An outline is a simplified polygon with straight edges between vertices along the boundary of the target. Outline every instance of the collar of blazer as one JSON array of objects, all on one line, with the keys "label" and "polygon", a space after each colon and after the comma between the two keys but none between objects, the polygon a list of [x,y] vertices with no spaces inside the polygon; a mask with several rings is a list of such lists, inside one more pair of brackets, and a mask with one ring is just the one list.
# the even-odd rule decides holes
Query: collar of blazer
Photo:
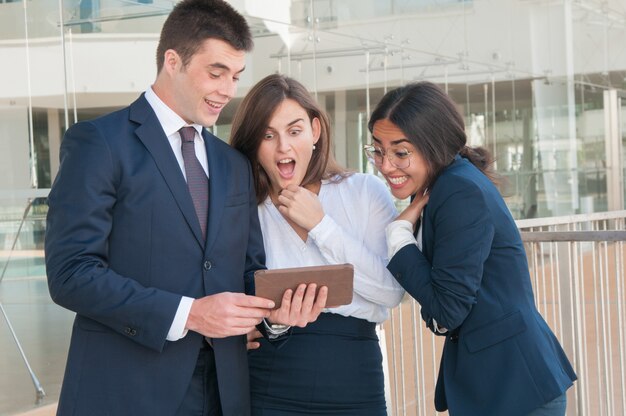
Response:
[{"label": "collar of blazer", "polygon": [[162,176],[167,184],[187,222],[201,248],[209,249],[216,240],[216,234],[223,211],[226,192],[226,182],[221,179],[227,177],[229,167],[224,154],[226,144],[204,129],[202,134],[206,146],[209,170],[211,196],[209,200],[209,218],[206,244],[202,237],[200,227],[186,183],[167,138],[154,112],[145,98],[143,94],[129,107],[129,119],[138,125],[135,131],[138,138],[144,145],[153,158]]}]

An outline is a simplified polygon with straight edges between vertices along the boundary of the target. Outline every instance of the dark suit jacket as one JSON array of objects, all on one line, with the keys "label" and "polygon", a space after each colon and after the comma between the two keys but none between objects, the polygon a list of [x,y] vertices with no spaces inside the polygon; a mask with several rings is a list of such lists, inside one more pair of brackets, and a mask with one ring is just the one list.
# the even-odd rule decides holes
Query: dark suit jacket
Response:
[{"label": "dark suit jacket", "polygon": [[[142,96],[129,107],[94,120],[76,124],[66,132],[61,148],[61,167],[50,193],[46,243],[46,262],[50,292],[55,302],[77,313],[74,326],[58,412],[62,415],[174,415],[182,400],[193,372],[203,339],[198,333],[190,332],[180,341],[167,342],[166,337],[182,295],[197,298],[221,292],[245,292],[244,278],[251,283],[253,271],[263,267],[265,258],[250,167],[247,159],[208,132],[202,133],[207,147],[210,182],[210,201],[207,237],[204,241],[184,177],[159,122],[146,99]],[[213,339],[222,407],[225,415],[249,415],[249,386],[245,336]]]},{"label": "dark suit jacket", "polygon": [[423,253],[413,245],[405,246],[390,260],[389,269],[400,283],[421,305],[423,317],[432,329],[432,319],[452,332],[446,337],[435,395],[435,407],[441,411],[448,408],[452,416],[523,415],[559,396],[571,385],[576,376],[559,343],[535,307],[525,250],[515,223],[497,189],[482,173],[467,160],[457,156],[452,164],[444,170],[431,188],[430,199],[423,213],[422,233]]}]

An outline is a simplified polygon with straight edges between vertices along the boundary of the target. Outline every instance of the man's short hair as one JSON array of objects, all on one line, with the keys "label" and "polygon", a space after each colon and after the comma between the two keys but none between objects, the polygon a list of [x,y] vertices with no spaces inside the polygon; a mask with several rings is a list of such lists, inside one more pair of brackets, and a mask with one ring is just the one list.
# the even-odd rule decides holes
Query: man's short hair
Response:
[{"label": "man's short hair", "polygon": [[175,6],[163,25],[157,50],[157,73],[161,71],[164,61],[164,52],[170,49],[175,50],[181,58],[184,66],[186,66],[205,40],[213,38],[223,40],[237,50],[242,50],[248,52],[252,50],[253,44],[252,36],[248,25],[244,17],[231,6],[223,0],[182,0]]}]

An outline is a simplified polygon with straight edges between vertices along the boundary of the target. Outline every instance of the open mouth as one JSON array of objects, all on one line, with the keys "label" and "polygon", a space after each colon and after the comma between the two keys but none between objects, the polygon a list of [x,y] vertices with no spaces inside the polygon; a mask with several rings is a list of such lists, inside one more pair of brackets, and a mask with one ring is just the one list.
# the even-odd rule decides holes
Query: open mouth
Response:
[{"label": "open mouth", "polygon": [[295,170],[295,166],[296,162],[292,159],[287,158],[289,159],[282,159],[278,161],[277,166],[281,176],[284,178],[291,178],[293,175]]}]

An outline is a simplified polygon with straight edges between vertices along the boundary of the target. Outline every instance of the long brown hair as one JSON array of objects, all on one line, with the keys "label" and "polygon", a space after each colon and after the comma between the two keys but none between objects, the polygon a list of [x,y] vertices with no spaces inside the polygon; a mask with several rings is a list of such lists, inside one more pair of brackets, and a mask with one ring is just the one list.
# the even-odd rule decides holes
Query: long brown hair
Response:
[{"label": "long brown hair", "polygon": [[270,122],[275,111],[284,100],[288,99],[295,100],[306,112],[311,122],[316,117],[320,123],[320,136],[308,166],[304,179],[300,185],[304,186],[317,183],[323,179],[335,179],[339,181],[349,174],[347,170],[339,166],[331,154],[330,127],[328,116],[302,84],[294,79],[280,74],[274,74],[266,77],[253,86],[239,106],[234,117],[231,130],[230,145],[248,157],[251,163],[254,176],[257,199],[259,203],[265,200],[269,194],[271,187],[269,179],[258,160],[258,151]]},{"label": "long brown hair", "polygon": [[386,93],[373,112],[367,126],[372,133],[375,122],[382,119],[388,119],[400,128],[428,164],[429,177],[426,186],[430,187],[442,170],[452,162],[457,153],[467,159],[485,174],[491,181],[497,185],[500,179],[493,169],[493,158],[487,149],[480,147],[466,147],[467,140],[463,119],[454,102],[441,88],[431,82],[420,82],[409,84]]}]

